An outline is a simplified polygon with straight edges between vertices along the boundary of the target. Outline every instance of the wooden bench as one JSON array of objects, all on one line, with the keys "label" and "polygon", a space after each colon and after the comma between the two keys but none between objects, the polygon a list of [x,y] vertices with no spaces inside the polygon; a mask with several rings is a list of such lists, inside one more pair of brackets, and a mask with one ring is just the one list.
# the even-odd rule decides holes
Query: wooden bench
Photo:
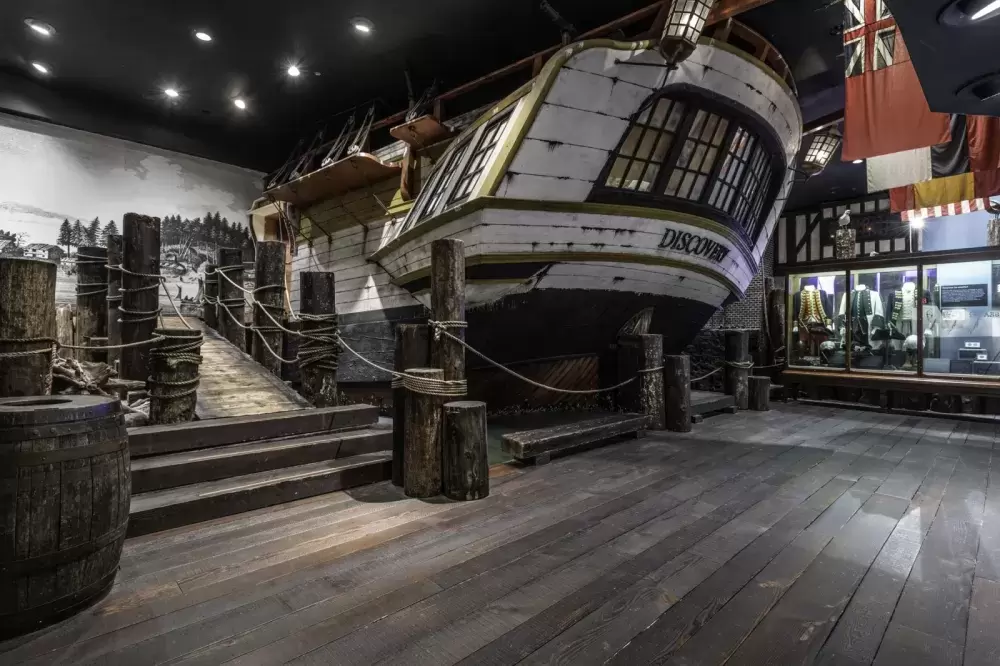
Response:
[{"label": "wooden bench", "polygon": [[503,451],[517,460],[531,464],[539,465],[548,463],[552,455],[561,455],[602,442],[624,436],[637,437],[646,427],[646,417],[639,414],[625,413],[582,420],[574,423],[533,430],[510,433],[502,437],[501,443]]}]

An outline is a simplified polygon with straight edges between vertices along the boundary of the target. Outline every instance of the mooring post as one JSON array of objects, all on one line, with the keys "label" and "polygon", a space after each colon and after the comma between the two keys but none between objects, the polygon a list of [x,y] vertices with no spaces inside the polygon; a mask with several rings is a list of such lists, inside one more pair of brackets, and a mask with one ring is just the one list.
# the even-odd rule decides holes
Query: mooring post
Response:
[{"label": "mooring post", "polygon": [[664,360],[665,398],[665,420],[667,429],[676,432],[690,432],[692,428],[691,383],[690,356],[685,355],[667,355]]},{"label": "mooring post", "polygon": [[[290,360],[297,359],[300,346],[301,338],[296,334],[282,331],[282,348],[280,351],[283,359]],[[297,360],[293,363],[285,363],[281,364],[281,380],[297,385],[300,384],[301,377]],[[298,320],[292,320],[286,316],[285,318],[281,319],[283,327],[289,331],[301,332],[301,322]]]},{"label": "mooring post", "polygon": [[336,339],[338,332],[337,328],[335,278],[334,272],[302,272],[300,276],[300,309],[303,336],[300,340],[298,359],[304,397],[317,407],[337,406],[339,401],[336,376],[340,349]]},{"label": "mooring post", "polygon": [[[461,326],[447,326],[446,330],[454,337],[465,340],[465,269],[464,242],[456,239],[439,239],[432,242],[431,285],[431,307],[433,320],[440,322],[462,322]],[[443,369],[445,380],[465,380],[465,349],[462,344],[443,335],[434,335],[431,345],[431,366]]]},{"label": "mooring post", "polygon": [[[123,298],[120,306],[121,332],[122,344],[128,344],[151,341],[160,312],[159,303],[160,280],[158,276],[160,272],[160,219],[127,212],[123,219],[122,264],[122,285],[120,289]],[[149,374],[149,344],[126,347],[121,350],[119,376],[124,379],[145,381]]]},{"label": "mooring post", "polygon": [[748,392],[749,358],[748,344],[749,336],[746,330],[725,331],[725,353],[724,390],[725,394],[734,396],[737,409],[744,410],[748,409]]},{"label": "mooring post", "polygon": [[51,262],[11,257],[0,257],[0,397],[38,396],[51,394],[52,364],[57,333],[55,298],[57,266]]},{"label": "mooring post", "polygon": [[265,346],[265,342],[275,354],[282,354],[282,329],[274,322],[281,322],[284,315],[284,305],[285,245],[280,241],[261,241],[256,244],[256,259],[255,272],[256,286],[254,293],[256,303],[254,307],[253,320],[255,332],[252,348],[253,359],[280,378],[282,372],[282,363]]},{"label": "mooring post", "polygon": [[[766,314],[768,330],[770,341],[770,353],[767,364],[780,366],[782,359],[787,358],[785,321],[787,295],[784,289],[774,288],[768,294]],[[782,371],[781,367],[770,368],[768,374],[772,377],[777,377]]]},{"label": "mooring post", "polygon": [[[429,362],[429,332],[426,326],[414,324],[398,324],[395,331],[395,345],[394,370],[404,373],[406,368],[427,366]],[[393,485],[404,486],[406,402],[408,391],[398,382],[393,383],[393,458],[392,474]]]},{"label": "mooring post", "polygon": [[[77,314],[76,327],[78,340],[87,341],[93,337],[107,337],[107,329],[108,305],[107,300],[109,283],[106,266],[108,262],[107,249],[103,247],[91,246],[79,246],[76,257],[77,278],[76,291]],[[79,360],[97,361],[102,354],[78,349],[76,356]],[[89,341],[80,344],[90,346]]]},{"label": "mooring post", "polygon": [[769,411],[770,389],[770,378],[765,376],[752,376],[748,378],[748,397],[749,409],[755,411]]},{"label": "mooring post", "polygon": [[218,270],[219,310],[218,315],[219,333],[241,351],[246,351],[246,336],[244,332],[245,316],[245,296],[242,290],[243,280],[242,250],[238,248],[219,248],[217,258]]},{"label": "mooring post", "polygon": [[[84,344],[88,347],[95,347],[104,348],[108,346],[109,342],[107,337],[92,336],[87,338]],[[108,363],[108,349],[98,349],[93,351],[89,351],[90,358],[88,360],[95,362]]]},{"label": "mooring post", "polygon": [[[123,298],[119,290],[122,285],[122,274],[120,268],[122,261],[122,244],[123,240],[121,235],[112,234],[107,236],[107,279],[108,283],[107,302],[107,330],[108,346],[121,345],[121,328],[119,307]],[[113,368],[120,358],[120,349],[107,349],[107,361]]]},{"label": "mooring post", "polygon": [[662,430],[666,428],[665,414],[663,364],[663,342],[662,335],[655,334],[619,335],[618,342],[619,368],[619,382],[635,377],[636,380],[621,388],[618,393],[619,406],[628,411],[646,415],[649,430]]},{"label": "mooring post", "polygon": [[203,312],[202,317],[206,327],[212,330],[218,330],[219,325],[218,320],[219,315],[217,301],[219,294],[219,286],[220,278],[216,272],[218,266],[214,264],[207,264],[205,268],[204,287],[204,295]]},{"label": "mooring post", "polygon": [[201,331],[177,328],[156,329],[155,334],[163,337],[150,351],[150,376],[148,381],[150,402],[149,407],[149,423],[153,425],[185,422],[194,420],[197,400],[197,390],[199,382],[199,368],[202,358],[200,352],[203,336]]},{"label": "mooring post", "polygon": [[475,401],[457,401],[445,403],[443,409],[442,452],[442,472],[443,494],[453,500],[466,501],[482,499],[489,495],[489,469],[487,443],[486,403]]},{"label": "mooring post", "polygon": [[[404,471],[404,491],[407,496],[418,498],[432,497],[441,493],[442,483],[442,460],[441,437],[442,406],[446,400],[441,396],[410,390],[406,400]],[[407,368],[406,374],[417,377],[440,380],[444,378],[444,371],[436,368]]]}]

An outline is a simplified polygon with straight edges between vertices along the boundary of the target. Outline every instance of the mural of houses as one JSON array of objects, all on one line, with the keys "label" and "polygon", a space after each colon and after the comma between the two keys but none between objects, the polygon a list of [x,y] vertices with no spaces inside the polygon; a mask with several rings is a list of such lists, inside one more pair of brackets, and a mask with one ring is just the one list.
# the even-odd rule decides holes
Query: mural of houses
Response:
[{"label": "mural of houses", "polygon": [[27,257],[52,261],[56,262],[60,262],[65,253],[60,247],[53,245],[41,243],[33,243],[28,245],[24,249],[24,256]]}]

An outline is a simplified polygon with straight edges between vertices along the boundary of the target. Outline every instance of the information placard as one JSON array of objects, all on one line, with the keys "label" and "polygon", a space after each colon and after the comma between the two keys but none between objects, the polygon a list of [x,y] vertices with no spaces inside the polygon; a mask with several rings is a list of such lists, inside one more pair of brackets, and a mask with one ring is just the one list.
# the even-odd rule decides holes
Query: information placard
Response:
[{"label": "information placard", "polygon": [[967,285],[943,285],[940,287],[941,293],[941,308],[947,308],[988,306],[988,291],[989,285],[985,284],[969,284]]}]

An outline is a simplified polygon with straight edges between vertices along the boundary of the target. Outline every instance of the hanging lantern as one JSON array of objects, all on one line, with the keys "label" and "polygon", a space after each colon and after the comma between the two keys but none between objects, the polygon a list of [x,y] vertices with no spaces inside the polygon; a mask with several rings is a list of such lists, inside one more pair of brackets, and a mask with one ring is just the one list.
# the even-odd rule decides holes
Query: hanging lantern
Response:
[{"label": "hanging lantern", "polygon": [[693,53],[706,25],[709,14],[716,0],[672,0],[672,5],[668,14],[660,44],[660,51],[669,66],[673,68]]},{"label": "hanging lantern", "polygon": [[810,176],[816,175],[824,170],[835,154],[843,138],[835,128],[827,131],[814,134],[810,145],[803,160],[801,171]]}]

